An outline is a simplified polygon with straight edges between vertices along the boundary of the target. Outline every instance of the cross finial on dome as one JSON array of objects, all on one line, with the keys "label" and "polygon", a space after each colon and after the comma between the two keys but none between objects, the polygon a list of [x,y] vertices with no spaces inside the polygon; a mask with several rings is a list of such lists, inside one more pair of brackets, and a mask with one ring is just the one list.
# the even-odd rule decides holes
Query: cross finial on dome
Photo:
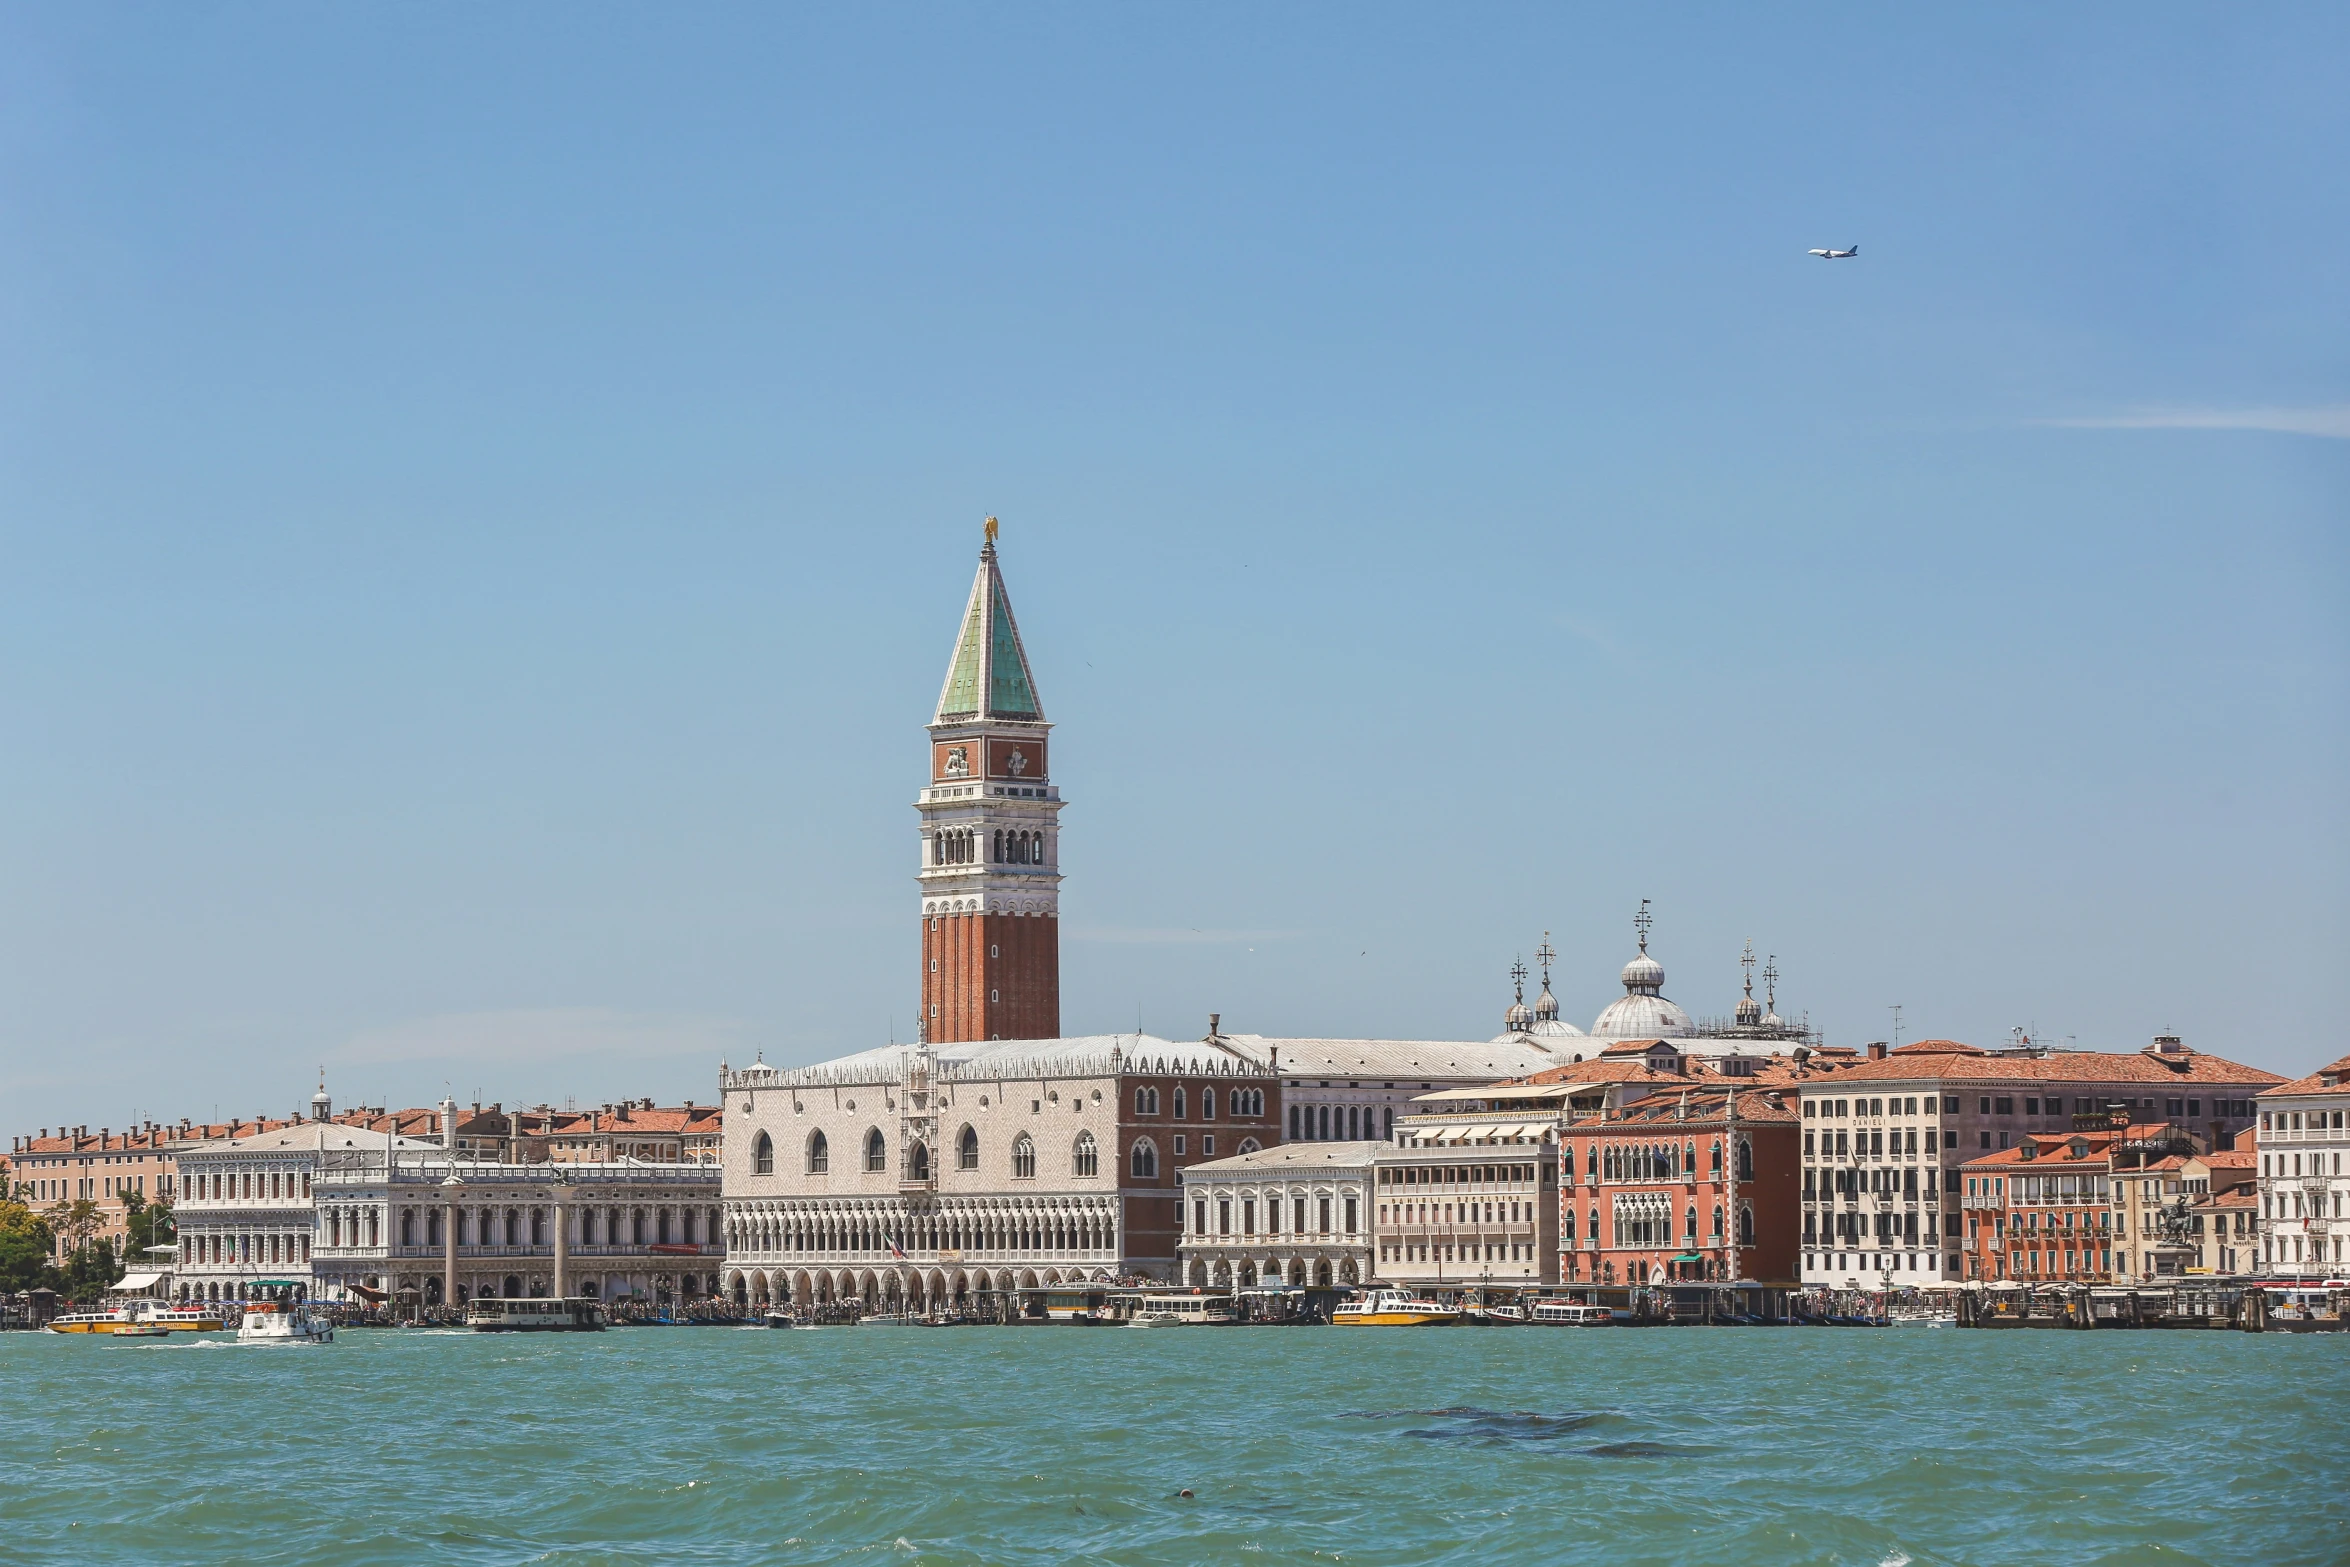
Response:
[{"label": "cross finial on dome", "polygon": [[1516,999],[1522,1003],[1523,997],[1523,982],[1528,972],[1521,958],[1514,961],[1510,973],[1514,983]]},{"label": "cross finial on dome", "polygon": [[1643,897],[1634,921],[1638,937],[1639,952],[1645,954],[1648,934],[1653,922],[1650,912],[1650,900]]},{"label": "cross finial on dome", "polygon": [[1537,949],[1536,956],[1543,974],[1543,987],[1546,992],[1550,989],[1550,973],[1556,954],[1550,944],[1550,933],[1546,930],[1542,943]]},{"label": "cross finial on dome", "polygon": [[1766,1001],[1771,1010],[1775,1012],[1775,982],[1778,976],[1778,972],[1775,967],[1775,954],[1766,958],[1763,970],[1763,978],[1766,985]]},{"label": "cross finial on dome", "polygon": [[1750,938],[1746,943],[1740,962],[1745,971],[1744,984],[1744,994],[1751,999],[1754,974],[1755,957],[1752,951],[1752,946]]}]

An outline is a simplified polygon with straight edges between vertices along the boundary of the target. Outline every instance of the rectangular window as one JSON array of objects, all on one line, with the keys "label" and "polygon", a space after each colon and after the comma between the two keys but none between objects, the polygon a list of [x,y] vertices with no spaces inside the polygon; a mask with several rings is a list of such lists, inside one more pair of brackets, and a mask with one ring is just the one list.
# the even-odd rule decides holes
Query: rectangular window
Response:
[{"label": "rectangular window", "polygon": [[1242,1234],[1252,1236],[1256,1233],[1256,1204],[1254,1198],[1247,1198],[1242,1200]]},{"label": "rectangular window", "polygon": [[1227,1235],[1231,1234],[1231,1203],[1229,1199],[1219,1199],[1217,1205],[1218,1235]]},{"label": "rectangular window", "polygon": [[2013,1099],[2006,1097],[1999,1097],[1994,1100],[1995,1108],[1995,1113],[2001,1116],[2009,1116],[2013,1114]]},{"label": "rectangular window", "polygon": [[1207,1219],[1207,1206],[1204,1199],[1194,1202],[1194,1215],[1193,1234],[1205,1236],[1208,1232]]},{"label": "rectangular window", "polygon": [[1174,1134],[1172,1141],[1174,1154],[1178,1156],[1184,1155],[1186,1151],[1186,1134]]},{"label": "rectangular window", "polygon": [[1211,1158],[1215,1153],[1215,1138],[1213,1134],[1203,1134],[1202,1141],[1202,1155]]},{"label": "rectangular window", "polygon": [[1326,1198],[1319,1199],[1319,1233],[1327,1234],[1330,1230],[1331,1206],[1330,1199]]},{"label": "rectangular window", "polygon": [[1344,1233],[1351,1235],[1357,1233],[1358,1227],[1357,1198],[1350,1196],[1344,1199]]}]

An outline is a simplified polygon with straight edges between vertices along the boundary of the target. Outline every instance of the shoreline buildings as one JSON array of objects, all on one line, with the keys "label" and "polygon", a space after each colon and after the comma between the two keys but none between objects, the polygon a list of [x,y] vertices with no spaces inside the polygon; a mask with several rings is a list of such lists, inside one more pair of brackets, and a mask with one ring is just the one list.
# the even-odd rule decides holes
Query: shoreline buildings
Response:
[{"label": "shoreline buildings", "polygon": [[2303,1078],[2275,1084],[2259,1096],[2259,1195],[2265,1265],[2280,1276],[2305,1280],[2344,1277],[2346,1240],[2350,1233],[2350,1126],[2350,1056],[2345,1056]]}]

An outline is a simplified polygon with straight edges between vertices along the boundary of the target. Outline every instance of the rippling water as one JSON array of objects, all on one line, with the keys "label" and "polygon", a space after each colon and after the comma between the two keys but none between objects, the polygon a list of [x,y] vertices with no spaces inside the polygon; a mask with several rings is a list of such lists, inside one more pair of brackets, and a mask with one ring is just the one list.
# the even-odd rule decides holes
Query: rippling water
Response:
[{"label": "rippling water", "polygon": [[2340,1564],[2350,1560],[2350,1504],[2338,1462],[2350,1423],[2350,1336],[1886,1330],[1100,1330],[1041,1328],[936,1331],[661,1329],[545,1338],[362,1330],[315,1348],[0,1334],[0,1561],[33,1563],[1029,1563],[1377,1562],[1850,1563]]}]

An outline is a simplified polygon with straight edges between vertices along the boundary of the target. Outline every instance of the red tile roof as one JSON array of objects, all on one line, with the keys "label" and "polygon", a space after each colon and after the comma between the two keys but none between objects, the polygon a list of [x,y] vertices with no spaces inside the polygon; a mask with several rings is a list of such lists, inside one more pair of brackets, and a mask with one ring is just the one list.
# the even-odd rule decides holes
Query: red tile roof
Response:
[{"label": "red tile roof", "polygon": [[2313,1095],[2350,1095],[2350,1056],[2345,1056],[2320,1068],[2310,1075],[2289,1081],[2282,1081],[2265,1091],[2260,1097],[2306,1096]]},{"label": "red tile roof", "polygon": [[[2223,1084],[2264,1085],[2280,1082],[2278,1075],[2209,1054],[2184,1050],[2170,1053],[2073,1051],[2037,1055],[1997,1054],[1966,1048],[1910,1053],[1915,1047],[1905,1046],[1881,1060],[1865,1061],[1833,1071],[1832,1082],[1930,1080],[1992,1084],[2015,1081]],[[1947,1044],[1941,1041],[1922,1041],[1918,1044]]]}]

